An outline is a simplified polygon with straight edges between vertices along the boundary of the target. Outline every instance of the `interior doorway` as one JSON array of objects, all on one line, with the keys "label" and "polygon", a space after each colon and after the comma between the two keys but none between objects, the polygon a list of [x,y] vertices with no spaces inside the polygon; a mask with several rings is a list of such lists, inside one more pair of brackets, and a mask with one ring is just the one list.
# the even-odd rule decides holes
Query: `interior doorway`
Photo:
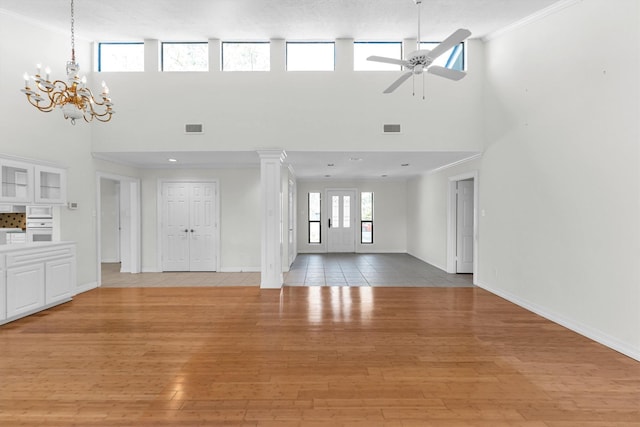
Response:
[{"label": "interior doorway", "polygon": [[478,222],[479,188],[478,175],[477,171],[474,171],[455,176],[449,178],[448,194],[447,237],[447,273],[473,273],[473,283],[476,284],[478,263]]},{"label": "interior doorway", "polygon": [[135,178],[97,172],[97,187],[96,196],[97,270],[97,286],[101,285],[102,278],[101,263],[106,262],[119,263],[121,273],[141,273],[140,227],[140,181]]}]

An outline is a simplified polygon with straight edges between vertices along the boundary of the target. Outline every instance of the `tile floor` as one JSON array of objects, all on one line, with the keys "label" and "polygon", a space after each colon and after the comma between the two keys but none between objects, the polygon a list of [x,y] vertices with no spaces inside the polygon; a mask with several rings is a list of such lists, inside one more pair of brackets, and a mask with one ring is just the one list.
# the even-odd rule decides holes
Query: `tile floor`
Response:
[{"label": "tile floor", "polygon": [[472,287],[472,274],[449,274],[408,254],[298,254],[289,272],[285,274],[284,281],[287,286],[369,286],[392,287]]},{"label": "tile floor", "polygon": [[[288,272],[284,274],[284,286],[367,286],[390,287],[472,287],[472,274],[449,274],[408,254],[299,254]],[[119,272],[120,263],[104,263],[102,267],[102,287],[141,287],[256,286],[260,286],[260,273],[251,272],[239,273],[204,272],[176,272],[132,274]]]}]

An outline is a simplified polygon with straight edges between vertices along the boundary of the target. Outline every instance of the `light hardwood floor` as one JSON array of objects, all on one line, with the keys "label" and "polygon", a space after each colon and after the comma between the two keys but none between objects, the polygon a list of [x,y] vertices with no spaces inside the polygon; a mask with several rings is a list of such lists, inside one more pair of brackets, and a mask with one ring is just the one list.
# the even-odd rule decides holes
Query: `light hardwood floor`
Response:
[{"label": "light hardwood floor", "polygon": [[100,288],[76,296],[74,301],[0,327],[0,426],[220,426],[528,426],[533,427],[640,426],[640,363],[619,354],[477,288],[284,287],[281,291],[239,287],[135,288]]}]

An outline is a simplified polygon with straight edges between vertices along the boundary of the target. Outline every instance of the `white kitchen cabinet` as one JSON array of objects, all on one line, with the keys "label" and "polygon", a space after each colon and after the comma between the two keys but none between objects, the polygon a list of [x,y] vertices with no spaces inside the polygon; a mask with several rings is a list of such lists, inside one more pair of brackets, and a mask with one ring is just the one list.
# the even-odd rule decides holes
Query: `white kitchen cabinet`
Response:
[{"label": "white kitchen cabinet", "polygon": [[70,257],[59,260],[46,262],[45,267],[45,304],[49,304],[71,298],[72,296],[72,283],[75,283],[76,268],[75,257]]},{"label": "white kitchen cabinet", "polygon": [[0,158],[0,178],[1,182],[0,195],[0,203],[30,203],[33,199],[33,165],[23,162]]},{"label": "white kitchen cabinet", "polygon": [[76,281],[76,251],[74,242],[47,242],[45,243],[28,243],[24,245],[5,245],[0,247],[0,325],[63,303],[72,299]]},{"label": "white kitchen cabinet", "polygon": [[34,203],[53,204],[66,204],[66,170],[61,168],[49,167],[36,165],[34,168],[35,188]]},{"label": "white kitchen cabinet", "polygon": [[6,317],[6,280],[4,262],[5,261],[4,256],[0,255],[0,324]]},{"label": "white kitchen cabinet", "polygon": [[25,313],[32,312],[40,307],[44,306],[45,298],[45,270],[43,262],[35,264],[18,267],[13,267],[7,268],[6,275],[6,284],[7,314],[8,319]]}]

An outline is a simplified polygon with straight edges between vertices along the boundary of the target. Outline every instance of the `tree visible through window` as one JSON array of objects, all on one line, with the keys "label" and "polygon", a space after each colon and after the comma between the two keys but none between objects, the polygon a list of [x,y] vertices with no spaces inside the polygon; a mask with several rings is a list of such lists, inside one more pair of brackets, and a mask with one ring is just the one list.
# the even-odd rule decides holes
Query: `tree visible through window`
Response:
[{"label": "tree visible through window", "polygon": [[204,42],[181,43],[167,42],[162,42],[162,71],[168,72],[177,71],[208,71],[208,43]]},{"label": "tree visible through window", "polygon": [[223,71],[270,71],[270,46],[269,42],[222,42],[222,67]]}]

